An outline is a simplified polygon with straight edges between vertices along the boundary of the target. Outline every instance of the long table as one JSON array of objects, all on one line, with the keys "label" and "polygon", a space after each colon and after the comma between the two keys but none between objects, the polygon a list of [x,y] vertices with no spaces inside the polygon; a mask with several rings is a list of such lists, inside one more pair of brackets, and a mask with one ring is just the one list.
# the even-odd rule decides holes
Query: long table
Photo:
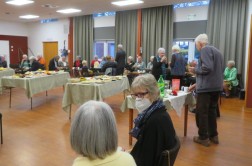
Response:
[{"label": "long table", "polygon": [[[167,109],[167,111],[174,110],[175,110],[178,116],[181,116],[183,107],[185,107],[184,120],[184,136],[188,135],[187,134],[187,130],[188,112],[188,107],[189,105],[192,106],[196,104],[195,98],[193,97],[192,93],[187,93],[180,91],[179,93],[178,91],[178,96],[175,96],[167,95],[167,97],[163,98],[163,101]],[[127,96],[123,103],[121,107],[121,111],[123,112],[127,110],[129,110],[129,132],[133,127],[133,111],[135,108],[135,101],[131,96]],[[129,144],[132,145],[132,137],[129,133]]]},{"label": "long table", "polygon": [[10,100],[9,105],[11,108],[11,89],[14,88],[20,88],[24,89],[28,98],[31,99],[31,110],[32,108],[32,96],[38,93],[46,91],[54,88],[60,86],[64,86],[67,82],[70,77],[69,73],[67,72],[62,72],[52,75],[48,75],[39,77],[27,78],[14,78],[11,76],[2,77],[1,86],[4,87],[10,88]]},{"label": "long table", "polygon": [[0,72],[0,94],[2,94],[2,89],[3,91],[1,84],[1,78],[5,76],[11,76],[15,74],[15,71],[13,69],[9,68],[5,69],[1,71]]},{"label": "long table", "polygon": [[94,83],[89,84],[77,83],[67,83],[66,86],[63,98],[62,105],[62,109],[67,112],[69,113],[69,119],[71,119],[71,104],[82,104],[85,102],[90,100],[103,101],[104,98],[112,96],[118,93],[123,92],[130,89],[129,80],[125,77],[124,77],[120,80],[118,80],[104,83],[100,84]]}]

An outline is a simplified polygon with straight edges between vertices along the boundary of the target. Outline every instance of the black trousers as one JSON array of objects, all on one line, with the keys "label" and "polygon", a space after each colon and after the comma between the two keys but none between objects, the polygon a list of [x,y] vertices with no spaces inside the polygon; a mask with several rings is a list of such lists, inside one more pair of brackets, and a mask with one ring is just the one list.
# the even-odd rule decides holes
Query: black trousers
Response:
[{"label": "black trousers", "polygon": [[198,129],[198,134],[201,140],[202,139],[206,139],[210,137],[213,137],[218,135],[217,129],[216,114],[218,103],[219,96],[220,92],[207,92],[203,93],[198,93],[197,99],[196,112],[196,122]]}]

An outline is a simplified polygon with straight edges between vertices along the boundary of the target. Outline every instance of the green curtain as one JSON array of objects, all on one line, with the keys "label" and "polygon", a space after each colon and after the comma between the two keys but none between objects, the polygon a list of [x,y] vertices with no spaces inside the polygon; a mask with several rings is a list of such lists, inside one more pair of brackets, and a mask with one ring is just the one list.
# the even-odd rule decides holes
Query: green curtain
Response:
[{"label": "green curtain", "polygon": [[236,66],[239,73],[244,73],[245,68],[244,67],[246,47],[246,30],[247,12],[248,0],[211,0],[209,5],[208,14],[207,32],[209,39],[209,43],[214,46],[218,48],[222,53],[224,57],[225,63],[229,60],[233,60],[236,62]]},{"label": "green curtain", "polygon": [[156,7],[152,8],[142,9],[142,56],[143,56],[146,63],[146,65],[149,60],[149,56],[156,55],[157,53],[158,48],[162,47],[166,49],[166,55],[170,60],[171,58],[171,51],[173,40],[173,7],[174,6],[170,5],[168,6]]},{"label": "green curtain", "polygon": [[123,46],[123,48],[126,52],[127,56],[130,56],[135,57],[136,53],[137,41],[137,22],[138,24],[137,10],[131,10],[129,11],[122,11],[116,12],[115,25],[115,41],[116,49],[118,44],[122,44]]},{"label": "green curtain", "polygon": [[93,50],[94,34],[93,30],[94,28],[94,24],[93,15],[84,15],[86,16],[82,16],[74,17],[74,53],[75,57],[79,55],[81,56],[83,60],[87,60],[90,65],[90,60],[93,59]]}]

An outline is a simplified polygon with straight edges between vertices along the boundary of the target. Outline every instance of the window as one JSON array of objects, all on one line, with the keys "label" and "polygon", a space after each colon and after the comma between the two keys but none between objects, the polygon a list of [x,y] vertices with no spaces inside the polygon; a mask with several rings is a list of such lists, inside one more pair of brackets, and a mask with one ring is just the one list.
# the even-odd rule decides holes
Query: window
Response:
[{"label": "window", "polygon": [[115,12],[105,12],[103,13],[97,13],[93,14],[93,17],[98,17],[109,16],[113,16],[117,13]]},{"label": "window", "polygon": [[113,40],[100,40],[98,41],[99,40],[95,41],[94,46],[94,55],[97,55],[100,61],[102,58],[103,57],[109,55],[114,58],[115,56],[115,44]]},{"label": "window", "polygon": [[206,1],[202,1],[190,2],[183,3],[175,4],[173,6],[174,9],[179,8],[193,7],[196,6],[208,6],[209,4],[209,0],[204,0]]},{"label": "window", "polygon": [[181,52],[185,57],[185,58],[188,62],[192,62],[190,61],[194,60],[198,61],[200,54],[198,50],[196,49],[195,42],[192,40],[182,40],[178,41],[174,41],[174,43],[172,43],[177,45],[181,48]]}]

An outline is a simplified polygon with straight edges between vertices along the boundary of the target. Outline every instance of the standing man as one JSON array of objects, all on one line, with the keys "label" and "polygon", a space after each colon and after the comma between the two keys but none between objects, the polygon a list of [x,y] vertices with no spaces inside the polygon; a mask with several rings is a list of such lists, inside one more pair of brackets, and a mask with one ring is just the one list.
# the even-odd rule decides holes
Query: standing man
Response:
[{"label": "standing man", "polygon": [[119,44],[117,48],[119,48],[116,50],[118,50],[116,54],[116,56],[115,60],[117,63],[117,75],[122,75],[124,71],[126,58],[125,60],[126,56],[126,53],[123,49],[123,48],[122,44]]},{"label": "standing man", "polygon": [[215,144],[219,143],[217,128],[216,116],[216,112],[220,91],[224,90],[222,86],[223,82],[223,74],[224,68],[223,57],[219,50],[212,46],[208,46],[208,36],[205,34],[201,34],[195,38],[196,47],[200,52],[200,57],[198,65],[194,67],[189,67],[189,71],[190,71],[196,74],[196,91],[198,95],[197,97],[196,114],[196,122],[198,129],[198,136],[193,137],[193,141],[207,147],[210,146],[210,141]]},{"label": "standing man", "polygon": [[152,74],[153,74],[156,80],[158,80],[161,74],[163,77],[163,79],[166,79],[166,71],[168,66],[167,59],[165,55],[165,49],[163,48],[159,48],[157,54],[158,55],[154,57],[153,62]]}]

